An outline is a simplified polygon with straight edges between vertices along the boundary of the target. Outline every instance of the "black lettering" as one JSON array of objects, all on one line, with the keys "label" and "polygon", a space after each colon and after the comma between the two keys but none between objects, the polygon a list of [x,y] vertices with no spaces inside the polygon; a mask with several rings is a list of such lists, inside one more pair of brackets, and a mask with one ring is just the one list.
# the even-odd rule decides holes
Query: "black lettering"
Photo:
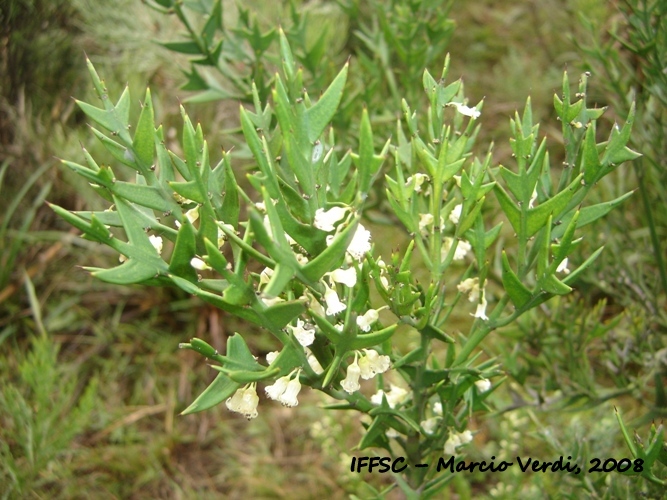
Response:
[{"label": "black lettering", "polygon": [[354,472],[355,463],[356,461],[356,457],[352,457],[352,460],[350,470],[352,472]]},{"label": "black lettering", "polygon": [[503,472],[507,470],[507,468],[513,465],[513,462],[510,462],[502,461],[498,466],[494,472],[498,471],[499,472]]},{"label": "black lettering", "polygon": [[529,458],[525,465],[523,463],[520,457],[517,457],[517,460],[522,471],[523,472],[525,473],[530,465],[533,459]]},{"label": "black lettering", "polygon": [[358,473],[362,471],[361,470],[367,466],[369,459],[369,457],[359,457],[357,464],[357,471]]},{"label": "black lettering", "polygon": [[460,472],[468,470],[468,468],[464,461],[460,462],[456,465],[456,472]]},{"label": "black lettering", "polygon": [[402,468],[398,469],[396,467],[397,463],[401,462],[405,462],[404,458],[403,457],[399,457],[394,460],[394,461],[391,469],[393,473],[399,473],[406,469],[407,468],[407,464],[405,464]]},{"label": "black lettering", "polygon": [[593,458],[589,463],[594,464],[592,463],[597,462],[597,464],[592,467],[588,470],[589,474],[591,472],[603,472],[599,467],[601,463],[601,460],[597,458]]},{"label": "black lettering", "polygon": [[565,464],[564,469],[568,472],[570,473],[575,472],[578,470],[580,470],[578,466],[575,464],[571,465],[569,461],[570,460],[573,458],[570,456],[568,456],[568,462]]},{"label": "black lettering", "polygon": [[536,472],[540,471],[544,473],[546,473],[547,470],[552,463],[550,462],[543,462],[540,466],[538,461],[536,461],[533,465],[533,471]]},{"label": "black lettering", "polygon": [[380,462],[380,457],[374,456],[376,457],[371,457],[369,467],[369,472],[372,472],[374,467],[377,466],[379,466]]},{"label": "black lettering", "polygon": [[563,465],[562,461],[564,456],[560,456],[559,459],[554,462],[553,463],[551,467],[551,472],[557,472],[563,470]]},{"label": "black lettering", "polygon": [[380,466],[381,466],[379,470],[380,473],[385,473],[389,471],[391,467],[390,465],[391,459],[388,457],[383,457],[380,461]]},{"label": "black lettering", "polygon": [[446,469],[449,468],[451,473],[455,473],[454,466],[454,456],[450,456],[450,457],[446,463],[442,457],[439,458],[437,467],[436,472],[440,472],[442,469]]}]

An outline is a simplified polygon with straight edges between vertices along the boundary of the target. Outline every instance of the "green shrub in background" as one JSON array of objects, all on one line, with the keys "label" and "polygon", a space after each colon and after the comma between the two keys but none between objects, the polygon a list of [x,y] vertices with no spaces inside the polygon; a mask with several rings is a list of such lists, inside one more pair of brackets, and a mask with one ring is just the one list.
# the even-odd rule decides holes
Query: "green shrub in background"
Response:
[{"label": "green shrub in background", "polygon": [[[469,106],[460,81],[446,83],[447,63],[438,81],[424,71],[422,82],[429,105],[426,112],[414,113],[405,99],[396,134],[376,154],[373,107],[365,109],[352,128],[358,153],[347,152],[334,119],[343,98],[349,68],[346,64],[319,98],[311,98],[304,88],[304,71],[297,67],[295,55],[312,75],[321,66],[310,61],[303,34],[296,37],[295,53],[282,32],[262,34],[246,13],[240,18],[246,29],[224,30],[220,2],[210,2],[202,28],[194,28],[183,7],[203,8],[198,4],[163,2],[157,6],[176,13],[188,30],[190,40],[165,44],[169,49],[202,56],[192,67],[186,89],[203,91],[196,100],[234,96],[201,77],[196,65],[213,66],[254,110],[241,109],[241,130],[258,169],[246,178],[255,195],[240,187],[228,153],[212,168],[201,126],[194,127],[183,110],[182,157],[164,147],[164,132],[156,125],[149,91],[136,127],[129,126],[129,95],[126,90],[115,105],[91,64],[89,68],[103,108],[80,102],[81,109],[103,130],[93,129],[115,162],[136,170],[136,183],[118,181],[112,166],[102,164],[85,151],[86,165],[64,162],[87,180],[112,205],[104,212],[74,212],[53,208],[88,237],[118,250],[123,264],[112,269],[91,269],[99,279],[118,284],[172,284],[272,333],[277,351],[265,361],[254,358],[241,334],[230,337],[223,355],[198,338],[183,345],[213,360],[220,375],[184,413],[203,410],[226,400],[227,407],[252,419],[258,412],[257,384],[263,381],[268,397],[294,407],[302,383],[342,401],[331,408],[361,411],[372,417],[358,448],[383,448],[392,456],[405,456],[411,465],[444,455],[458,455],[474,435],[465,426],[473,412],[490,412],[486,400],[501,381],[489,382],[510,359],[478,359],[487,336],[553,297],[566,294],[602,249],[598,249],[572,269],[568,260],[581,242],[576,230],[606,215],[628,195],[604,203],[581,206],[592,189],[622,163],[639,155],[627,147],[635,112],[631,106],[625,125],[613,127],[608,141],[597,143],[596,123],[604,110],[586,106],[587,78],[584,74],[573,98],[567,74],[554,103],[565,140],[565,169],[552,168],[545,141],[538,141],[538,125],[533,123],[530,103],[511,121],[515,167],[492,167],[491,150],[481,160],[473,155],[482,105]],[[373,255],[371,242],[377,239],[359,221],[373,202],[388,218],[400,221],[413,240],[403,252],[393,252],[389,264]],[[404,478],[396,474],[396,484],[409,496],[433,496],[455,476],[409,467]],[[381,20],[376,43],[366,31],[359,38],[377,54],[387,42],[399,55],[409,39],[392,21],[404,23],[406,11]],[[491,192],[513,230],[501,240],[507,251],[492,251],[502,225],[485,226],[485,203]],[[657,429],[646,448],[632,447],[633,455],[644,460],[644,468],[630,471],[661,483],[651,472],[662,446],[662,433]],[[448,319],[467,299],[474,307],[474,323],[457,339],[446,333]],[[405,351],[395,340],[399,323],[418,333],[418,347]],[[277,37],[281,74],[267,77],[268,48]],[[414,278],[414,248],[430,276],[423,285]],[[359,377],[376,380],[376,395],[369,397],[360,392]],[[389,82],[390,94],[401,95],[389,69],[374,78]],[[229,66],[246,49],[248,74]],[[385,163],[393,163],[371,197]],[[420,12],[420,2],[412,2],[412,13]],[[304,26],[294,9],[295,27]]]}]

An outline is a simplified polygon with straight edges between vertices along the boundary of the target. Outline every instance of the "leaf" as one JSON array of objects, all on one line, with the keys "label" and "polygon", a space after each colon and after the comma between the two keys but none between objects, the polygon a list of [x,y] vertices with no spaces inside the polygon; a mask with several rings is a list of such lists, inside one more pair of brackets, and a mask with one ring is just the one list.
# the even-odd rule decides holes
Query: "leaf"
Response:
[{"label": "leaf", "polygon": [[294,319],[307,310],[307,303],[302,300],[297,300],[293,301],[280,302],[270,307],[263,313],[264,315],[276,329],[282,329]]},{"label": "leaf", "polygon": [[192,40],[177,42],[163,42],[159,44],[161,45],[169,50],[180,53],[192,55],[201,55],[201,51],[196,41]]},{"label": "leaf", "polygon": [[398,325],[397,323],[386,328],[372,333],[359,335],[350,343],[349,350],[359,350],[382,344],[385,341],[392,337]]},{"label": "leaf", "polygon": [[179,230],[169,266],[169,271],[179,276],[187,279],[193,282],[197,282],[197,273],[190,263],[195,256],[196,252],[196,247],[195,230],[187,218],[185,218]]},{"label": "leaf", "polygon": [[551,273],[542,280],[540,280],[539,285],[544,290],[550,293],[560,295],[564,295],[569,293],[573,290],[568,285],[562,282]]},{"label": "leaf", "polygon": [[559,215],[561,211],[565,208],[577,189],[580,188],[583,175],[579,174],[569,186],[552,198],[532,209],[529,209],[527,213],[526,230],[526,237],[530,237],[537,233],[546,223],[550,215],[553,215],[554,219]]},{"label": "leaf", "polygon": [[210,385],[196,398],[194,402],[183,411],[180,415],[186,415],[206,410],[220,403],[233,395],[236,390],[240,387],[240,384],[233,381],[223,373],[219,373]]},{"label": "leaf", "polygon": [[319,138],[326,126],[332,119],[340,103],[346,81],[349,65],[347,62],[326,91],[316,103],[306,111],[308,130],[308,138],[312,143]]},{"label": "leaf", "polygon": [[102,281],[109,283],[121,285],[127,285],[140,283],[152,278],[159,273],[158,269],[150,265],[132,258],[130,258],[119,266],[109,269],[101,269],[85,267],[83,268],[90,271],[93,276]]},{"label": "leaf", "polygon": [[137,125],[133,140],[133,149],[138,160],[147,167],[151,166],[153,162],[155,145],[154,111],[153,109],[150,89],[147,89],[144,103]]},{"label": "leaf", "polygon": [[124,199],[142,206],[163,212],[179,212],[180,206],[170,197],[166,197],[160,187],[143,185],[121,181],[117,181],[112,185],[111,189],[115,197]]},{"label": "leaf", "polygon": [[[635,191],[631,191],[613,200],[582,208],[580,211],[580,215],[577,224],[577,228],[580,228],[597,220],[604,216],[632,195]],[[567,226],[573,215],[569,214],[562,218],[562,224],[554,228],[552,232],[553,237],[558,238],[562,237]]]},{"label": "leaf", "polygon": [[196,202],[202,204],[206,203],[207,198],[200,189],[201,183],[198,179],[185,182],[179,182],[173,181],[168,183],[173,190],[182,197]]},{"label": "leaf", "polygon": [[280,367],[275,366],[262,370],[253,371],[243,370],[229,370],[223,367],[213,365],[212,368],[226,374],[232,381],[242,384],[246,384],[263,380],[273,378],[280,373]]},{"label": "leaf", "polygon": [[265,368],[258,364],[248,347],[243,336],[238,333],[236,333],[227,339],[227,351],[224,357],[226,361],[224,365],[226,369],[230,364],[236,369],[240,369],[252,371]]},{"label": "leaf", "polygon": [[[131,143],[130,137],[128,132],[129,102],[129,89],[126,87],[120,97],[117,107],[108,102],[108,109],[101,109],[84,102],[75,99],[76,104],[80,107],[85,114],[95,122],[106,129],[113,134],[118,135],[121,140],[127,144]],[[105,92],[103,100],[105,101],[109,98]]]},{"label": "leaf", "polygon": [[532,294],[528,288],[521,282],[511,268],[505,251],[503,249],[502,256],[502,278],[503,286],[516,308],[520,309],[528,303],[532,299]]},{"label": "leaf", "polygon": [[515,232],[519,233],[521,226],[521,213],[502,186],[497,183],[494,187],[494,191],[501,207],[501,208],[507,217],[515,231]]},{"label": "leaf", "polygon": [[278,262],[276,266],[269,282],[263,292],[267,297],[276,297],[280,295],[288,284],[295,274],[295,268],[289,265],[289,263],[284,263]]}]

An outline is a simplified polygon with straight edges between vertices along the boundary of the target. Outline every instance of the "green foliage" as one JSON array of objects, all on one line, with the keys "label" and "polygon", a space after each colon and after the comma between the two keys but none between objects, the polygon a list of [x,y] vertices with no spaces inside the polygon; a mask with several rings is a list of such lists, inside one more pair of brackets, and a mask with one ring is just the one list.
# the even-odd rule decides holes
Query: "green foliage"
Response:
[{"label": "green foliage", "polygon": [[[403,99],[404,121],[411,138],[408,143],[399,122],[397,145],[388,141],[378,156],[375,152],[372,125],[366,110],[361,115],[357,153],[348,153],[354,168],[344,177],[332,173],[339,168],[333,131],[323,134],[341,102],[348,71],[347,64],[315,103],[303,88],[303,71],[298,69],[286,36],[279,32],[283,76],[275,75],[271,104],[264,105],[256,87],[252,86],[254,112],[240,108],[241,128],[258,168],[247,179],[262,201],[256,205],[235,180],[227,156],[212,168],[201,126],[194,127],[183,108],[182,158],[165,148],[161,128],[155,128],[149,90],[132,137],[127,88],[115,105],[90,61],[89,70],[103,109],[79,101],[80,109],[107,132],[91,129],[117,162],[136,170],[136,183],[118,182],[110,166],[101,166],[84,150],[88,166],[63,162],[88,180],[114,205],[103,212],[73,213],[55,206],[56,212],[85,233],[86,237],[119,251],[123,264],[113,269],[90,269],[96,277],[115,284],[170,284],[271,332],[282,348],[267,368],[255,360],[241,335],[230,336],[224,356],[197,338],[183,345],[218,363],[216,380],[184,413],[198,412],[225,400],[228,407],[253,419],[257,414],[256,382],[279,377],[266,393],[290,407],[297,404],[296,395],[303,382],[347,402],[373,418],[358,446],[390,449],[388,429],[406,437],[398,441],[408,458],[417,463],[444,450],[454,453],[449,443],[465,425],[461,417],[486,408],[490,378],[501,374],[494,359],[474,365],[477,347],[492,330],[509,323],[550,298],[572,291],[569,285],[597,257],[599,249],[562,281],[555,274],[567,270],[567,258],[577,245],[575,230],[605,214],[614,204],[579,209],[587,194],[600,179],[637,154],[627,148],[633,116],[633,110],[622,130],[613,129],[608,141],[596,145],[595,121],[604,111],[585,106],[586,76],[582,77],[576,102],[571,102],[568,77],[564,76],[562,96],[554,99],[566,139],[567,167],[555,185],[544,141],[537,146],[538,125],[533,124],[530,102],[511,122],[517,173],[501,166],[492,174],[490,152],[483,162],[472,156],[482,104],[468,108],[461,81],[447,84],[448,60],[438,82],[425,70],[423,80],[429,102],[426,133],[421,132],[423,122]],[[414,239],[403,258],[394,253],[391,267],[369,257],[371,234],[358,222],[373,184],[389,151],[394,153],[396,178],[386,177],[388,203]],[[503,251],[502,282],[506,292],[488,318],[486,279],[493,274],[486,256],[501,228],[484,228],[483,204],[492,190],[516,234],[518,248],[516,273]],[[379,407],[358,393],[358,356],[373,375],[387,371],[390,358],[413,394],[390,404],[379,382]],[[460,346],[441,329],[464,293],[477,304],[476,319]],[[475,258],[462,277],[455,300],[447,304],[442,291],[454,261],[462,260],[470,249]],[[422,487],[433,496],[447,483],[418,469],[398,484],[407,494]],[[408,354],[393,350],[391,340],[398,322],[420,331],[421,346]],[[417,247],[431,276],[427,290],[411,276],[411,254]],[[443,419],[436,432],[423,430],[432,402],[441,402]],[[370,269],[377,291],[385,304],[378,310],[372,306],[366,269]],[[383,329],[377,311],[387,308],[399,321]],[[257,281],[246,269],[251,259],[267,267]],[[444,361],[431,356],[438,341],[450,344]],[[169,261],[162,259],[163,238],[174,243]],[[102,220],[123,229],[127,241],[111,232]],[[337,192],[329,187],[344,179],[352,188]],[[240,220],[239,199],[246,201],[248,221]],[[204,278],[195,271],[214,270],[221,278]],[[355,357],[343,379],[342,365],[351,354]],[[230,243],[233,261],[224,255],[225,239]],[[173,217],[176,230],[164,224],[165,217]],[[513,301],[515,310],[503,315],[507,302]],[[344,311],[344,321],[336,326],[336,315]],[[381,345],[384,356],[369,348]],[[346,288],[343,302],[337,295]],[[308,359],[314,355],[318,369]]]},{"label": "green foliage", "polygon": [[[71,447],[73,440],[89,425],[93,409],[98,404],[96,380],[87,383],[82,393],[78,382],[57,359],[58,348],[45,333],[33,337],[30,351],[18,357],[18,374],[10,375],[5,366],[0,390],[0,481],[3,485],[3,498],[16,498],[36,494],[51,484],[68,479],[68,472],[63,463],[72,453]],[[39,320],[40,311],[33,301],[34,313]]]}]

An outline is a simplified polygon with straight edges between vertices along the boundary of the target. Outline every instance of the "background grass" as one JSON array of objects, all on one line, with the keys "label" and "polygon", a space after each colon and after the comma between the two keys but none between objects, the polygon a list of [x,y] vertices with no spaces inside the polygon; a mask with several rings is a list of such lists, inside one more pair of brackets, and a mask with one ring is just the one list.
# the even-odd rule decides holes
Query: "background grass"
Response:
[{"label": "background grass", "polygon": [[[99,202],[85,182],[59,167],[55,157],[76,158],[81,144],[96,154],[84,118],[69,97],[90,98],[83,51],[93,60],[114,95],[127,83],[134,97],[151,85],[158,118],[175,138],[182,74],[188,62],[152,42],[173,39],[179,23],[132,0],[102,3],[91,0],[10,0],[0,13],[0,492],[7,498],[345,498],[349,493],[368,498],[364,483],[389,484],[390,477],[349,475],[347,453],[358,440],[360,424],[353,414],[324,412],[319,394],[305,394],[297,408],[287,410],[263,400],[259,418],[249,423],[220,407],[201,414],[177,416],[215,375],[194,353],[177,351],[178,343],[197,335],[222,350],[227,336],[236,331],[250,333],[251,348],[258,356],[274,349],[271,341],[230,317],[175,290],[109,286],[92,280],[79,265],[107,267],[117,256],[83,240],[43,204],[45,199],[69,209],[99,209]],[[664,418],[666,402],[659,397],[667,369],[665,296],[651,238],[652,231],[666,249],[665,212],[654,204],[665,201],[664,118],[647,97],[646,113],[637,119],[634,147],[650,157],[639,172],[627,165],[604,181],[601,198],[609,199],[640,185],[635,174],[646,175],[645,199],[637,195],[587,233],[582,254],[604,242],[608,248],[571,297],[552,301],[492,338],[485,346],[487,356],[502,355],[509,379],[496,398],[497,413],[472,421],[478,432],[470,458],[529,456],[551,459],[559,455],[627,457],[611,407],[616,404],[644,440],[650,420]],[[554,146],[561,135],[550,104],[566,66],[574,79],[580,70],[594,71],[589,87],[599,105],[612,104],[606,127],[626,116],[627,92],[636,82],[623,76],[643,66],[606,32],[632,33],[615,3],[598,0],[494,1],[455,2],[449,16],[458,23],[448,48],[452,56],[451,77],[463,76],[472,103],[485,98],[481,144],[495,143],[495,162],[510,163],[508,119],[531,94],[534,113]],[[658,499],[661,491],[640,480],[617,475],[573,477],[513,473],[504,475],[474,475],[452,485],[459,497],[538,498],[553,496],[627,498],[641,494]],[[192,119],[201,121],[212,148],[235,144],[224,132],[237,124],[237,102],[223,102],[212,105],[187,107]],[[334,2],[312,2],[298,7],[312,12],[313,29],[336,18],[339,42],[332,50],[347,50],[358,42],[351,32],[360,20],[347,18]],[[610,45],[628,65],[615,81],[589,49],[596,43]],[[285,4],[259,9],[261,22],[271,27],[289,11]],[[230,1],[224,17],[231,22],[237,11]],[[383,254],[403,241],[386,239]],[[579,20],[582,15],[592,21],[590,29]]]}]

